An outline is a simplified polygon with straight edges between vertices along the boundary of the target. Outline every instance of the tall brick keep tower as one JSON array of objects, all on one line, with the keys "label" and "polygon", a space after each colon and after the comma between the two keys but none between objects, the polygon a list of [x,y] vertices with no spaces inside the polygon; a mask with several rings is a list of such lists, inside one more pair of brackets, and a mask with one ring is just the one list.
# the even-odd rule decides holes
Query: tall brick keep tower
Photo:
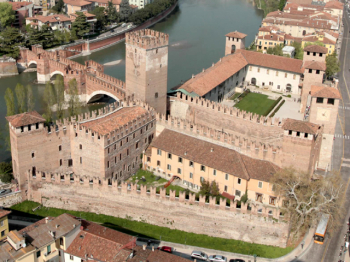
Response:
[{"label": "tall brick keep tower", "polygon": [[245,37],[248,35],[235,31],[230,33],[229,32],[226,36],[225,52],[225,56],[226,55],[230,54],[235,53],[236,50],[245,48]]},{"label": "tall brick keep tower", "polygon": [[135,99],[139,99],[145,102],[154,108],[158,113],[165,114],[166,110],[167,81],[168,59],[168,50],[169,36],[165,34],[148,29],[138,31],[129,33],[126,34],[126,84],[128,95],[134,95]]}]

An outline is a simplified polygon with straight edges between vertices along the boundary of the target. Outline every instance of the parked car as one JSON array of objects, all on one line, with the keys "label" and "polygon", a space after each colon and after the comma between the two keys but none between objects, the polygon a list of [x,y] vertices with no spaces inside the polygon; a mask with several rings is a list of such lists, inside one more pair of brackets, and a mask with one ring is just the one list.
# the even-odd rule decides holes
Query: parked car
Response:
[{"label": "parked car", "polygon": [[191,253],[191,257],[194,259],[206,261],[208,261],[208,255],[206,253],[199,251],[194,251]]},{"label": "parked car", "polygon": [[221,255],[211,255],[213,256],[209,256],[209,261],[214,262],[227,262],[227,258]]},{"label": "parked car", "polygon": [[239,259],[230,259],[229,262],[245,262],[245,260]]},{"label": "parked car", "polygon": [[173,248],[168,246],[161,246],[163,247],[158,247],[157,249],[165,252],[172,253],[173,252]]},{"label": "parked car", "polygon": [[6,190],[0,190],[0,194],[2,194],[6,192]]}]

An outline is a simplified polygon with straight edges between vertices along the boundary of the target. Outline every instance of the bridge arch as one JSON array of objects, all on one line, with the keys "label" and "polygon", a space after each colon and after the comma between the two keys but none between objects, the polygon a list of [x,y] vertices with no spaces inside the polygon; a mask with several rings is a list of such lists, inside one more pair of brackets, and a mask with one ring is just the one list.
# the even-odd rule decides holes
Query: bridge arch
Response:
[{"label": "bridge arch", "polygon": [[117,101],[120,101],[120,99],[113,94],[109,92],[107,92],[103,90],[99,90],[92,92],[93,93],[87,95],[86,100],[87,103],[89,103],[92,98],[97,95],[106,95],[112,98]]},{"label": "bridge arch", "polygon": [[54,75],[59,74],[64,77],[64,74],[60,71],[56,71],[58,70],[55,71],[51,73],[50,74],[50,80]]},{"label": "bridge arch", "polygon": [[33,68],[37,67],[37,62],[33,60],[31,60],[28,64],[28,68]]}]

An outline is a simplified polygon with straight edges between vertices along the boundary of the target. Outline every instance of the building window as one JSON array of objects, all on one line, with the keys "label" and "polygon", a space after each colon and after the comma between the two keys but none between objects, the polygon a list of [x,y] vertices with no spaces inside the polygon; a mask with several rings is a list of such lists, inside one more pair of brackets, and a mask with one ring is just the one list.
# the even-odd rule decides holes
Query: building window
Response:
[{"label": "building window", "polygon": [[82,144],[80,144],[79,147],[80,150],[82,150]]},{"label": "building window", "polygon": [[41,255],[41,251],[40,250],[36,252],[36,256],[38,259]]},{"label": "building window", "polygon": [[167,169],[171,171],[171,165],[169,163],[167,166]]},{"label": "building window", "polygon": [[111,167],[110,166],[109,161],[107,161],[107,168]]},{"label": "building window", "polygon": [[287,73],[285,73],[285,78],[287,78]]},{"label": "building window", "polygon": [[182,163],[182,158],[180,156],[178,159],[179,164],[180,163]]},{"label": "building window", "polygon": [[249,66],[249,71],[252,71],[252,66]]},{"label": "building window", "polygon": [[225,174],[225,180],[228,180],[229,179],[229,175],[227,174]]},{"label": "building window", "polygon": [[241,184],[241,178],[238,178],[238,179],[237,183],[240,184]]},{"label": "building window", "polygon": [[181,174],[181,168],[178,168],[177,171],[178,174]]},{"label": "building window", "polygon": [[129,149],[127,149],[127,157],[129,154]]},{"label": "building window", "polygon": [[172,159],[172,154],[170,153],[168,153],[168,159]]},{"label": "building window", "polygon": [[158,159],[157,164],[158,167],[159,165],[160,167],[161,163]]},{"label": "building window", "polygon": [[261,202],[262,204],[262,194],[256,193],[256,200],[257,202]]},{"label": "building window", "polygon": [[312,69],[310,69],[309,68],[308,73],[312,73]]},{"label": "building window", "polygon": [[135,148],[138,149],[139,147],[139,142],[136,142]]},{"label": "building window", "polygon": [[35,154],[34,152],[32,153],[31,154],[32,158],[34,158]]},{"label": "building window", "polygon": [[276,203],[276,198],[274,197],[270,197],[269,200],[269,204],[271,205],[275,205],[276,204],[275,201]]},{"label": "building window", "polygon": [[122,147],[123,143],[122,144],[122,139],[120,142],[120,147]]},{"label": "building window", "polygon": [[224,187],[224,191],[227,192],[228,188],[226,184]]},{"label": "building window", "polygon": [[59,149],[60,152],[62,150],[62,146],[60,144]]},{"label": "building window", "polygon": [[294,73],[293,77],[294,81],[296,79],[296,75]]},{"label": "building window", "polygon": [[190,172],[189,176],[192,180],[193,176],[193,173]]},{"label": "building window", "polygon": [[158,98],[158,92],[155,93],[155,98]]},{"label": "building window", "polygon": [[70,159],[68,161],[68,167],[74,166],[73,165],[73,161],[74,160]]},{"label": "building window", "polygon": [[80,164],[82,164],[82,157],[80,157]]},{"label": "building window", "polygon": [[316,102],[317,103],[323,103],[323,98],[321,97],[317,97]]},{"label": "building window", "polygon": [[267,73],[269,76],[269,69],[267,69]]},{"label": "building window", "polygon": [[189,161],[189,166],[192,167],[193,167],[193,161]]},{"label": "building window", "polygon": [[316,70],[316,74],[320,74],[320,70]]},{"label": "building window", "polygon": [[204,177],[200,177],[200,182],[204,182],[205,181]]},{"label": "building window", "polygon": [[277,89],[280,89],[280,85],[277,85]]},{"label": "building window", "polygon": [[260,68],[258,68],[257,70],[258,74],[260,72]]},{"label": "building window", "polygon": [[335,105],[334,104],[335,100],[331,98],[328,98],[327,104]]},{"label": "building window", "polygon": [[62,159],[59,160],[60,166],[62,166]]},{"label": "building window", "polygon": [[205,171],[205,166],[203,165],[201,165],[201,171]]},{"label": "building window", "polygon": [[239,190],[235,190],[235,195],[239,197],[241,196],[241,191]]},{"label": "building window", "polygon": [[213,172],[213,175],[216,176],[216,170],[214,168]]},{"label": "building window", "polygon": [[263,182],[259,181],[258,183],[258,187],[261,188],[263,187]]},{"label": "building window", "polygon": [[73,255],[70,255],[70,260],[74,260],[74,259]]},{"label": "building window", "polygon": [[51,252],[51,245],[48,245],[47,248],[47,254],[50,254]]},{"label": "building window", "polygon": [[4,226],[4,221],[2,221],[4,220],[0,221],[0,225],[1,227]]},{"label": "building window", "polygon": [[162,151],[159,149],[157,149],[157,155],[160,155],[161,157]]},{"label": "building window", "polygon": [[289,131],[289,135],[292,135],[292,132],[294,131],[290,130]]},{"label": "building window", "polygon": [[133,139],[137,136],[135,135],[137,134],[133,133]]},{"label": "building window", "polygon": [[62,246],[64,244],[63,239],[61,236],[60,241],[60,245]]},{"label": "building window", "polygon": [[308,138],[308,133],[305,133],[304,136],[306,138]]},{"label": "building window", "polygon": [[277,71],[276,71],[276,75],[277,77],[279,72]]}]

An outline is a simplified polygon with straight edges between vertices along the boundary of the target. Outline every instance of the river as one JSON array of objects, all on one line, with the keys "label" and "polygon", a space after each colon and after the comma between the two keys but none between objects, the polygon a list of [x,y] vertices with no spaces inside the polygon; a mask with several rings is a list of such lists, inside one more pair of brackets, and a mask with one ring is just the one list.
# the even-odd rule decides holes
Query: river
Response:
[{"label": "river", "polygon": [[[159,23],[152,27],[152,29],[169,34],[168,89],[198,73],[204,68],[210,67],[213,62],[217,62],[224,55],[225,49],[225,34],[235,30],[247,34],[246,41],[246,47],[253,41],[263,18],[263,12],[255,8],[251,3],[246,0],[179,0],[179,5],[171,15]],[[120,63],[108,66],[105,66],[105,73],[125,81],[125,43],[123,42],[87,56],[73,59],[81,63],[87,60],[93,60],[102,64],[120,60]],[[23,73],[17,76],[4,78],[0,79],[0,125],[4,130],[6,122],[5,118],[6,114],[6,107],[4,98],[5,90],[8,87],[14,90],[17,83],[21,83],[24,85],[31,84],[36,78],[36,72],[31,73]],[[36,102],[35,110],[42,114],[43,111],[43,104],[41,100],[44,88],[44,85],[32,84]],[[10,160],[10,152],[5,150],[2,140],[0,146],[0,162]]]}]

